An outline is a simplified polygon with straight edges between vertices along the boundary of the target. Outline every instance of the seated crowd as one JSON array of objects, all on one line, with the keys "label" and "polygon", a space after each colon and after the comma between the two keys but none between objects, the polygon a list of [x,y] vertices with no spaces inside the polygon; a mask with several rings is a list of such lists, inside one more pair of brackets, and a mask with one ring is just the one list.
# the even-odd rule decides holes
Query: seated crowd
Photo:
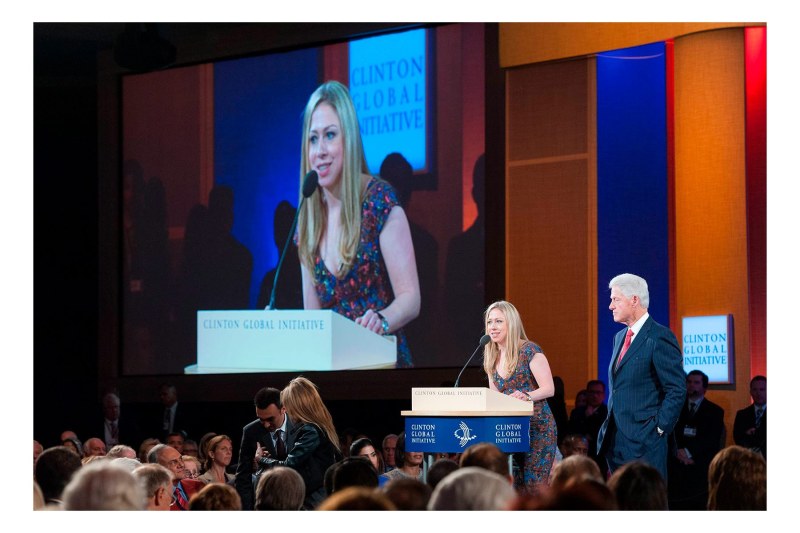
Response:
[{"label": "seated crowd", "polygon": [[[350,429],[340,437],[330,432],[334,425],[312,382],[298,377],[282,392],[264,388],[255,397],[257,420],[245,427],[237,465],[231,438],[208,432],[197,444],[179,433],[167,435],[163,444],[156,438],[108,446],[101,437],[91,437],[82,445],[74,432],[63,432],[62,444],[45,449],[34,440],[34,509],[49,510],[552,510],[669,510],[668,485],[657,470],[643,462],[630,462],[608,477],[588,453],[590,447],[584,436],[570,435],[561,439],[558,458],[551,471],[549,482],[533,493],[515,491],[509,456],[491,443],[476,443],[458,454],[428,454],[406,451],[404,433],[386,435],[381,441]],[[707,510],[766,510],[766,461],[762,455],[742,446],[729,446],[716,453],[708,469]],[[265,430],[247,445],[256,427]]]}]

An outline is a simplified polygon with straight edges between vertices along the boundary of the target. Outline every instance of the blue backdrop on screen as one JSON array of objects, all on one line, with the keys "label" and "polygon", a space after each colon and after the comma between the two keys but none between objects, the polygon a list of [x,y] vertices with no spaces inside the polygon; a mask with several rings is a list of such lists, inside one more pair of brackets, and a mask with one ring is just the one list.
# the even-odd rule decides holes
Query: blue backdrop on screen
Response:
[{"label": "blue backdrop on screen", "polygon": [[379,174],[380,165],[389,153],[400,151],[415,171],[425,169],[427,164],[426,143],[427,122],[426,109],[426,30],[421,29],[354,41],[350,43],[349,66],[350,72],[349,89],[358,114],[367,161],[371,173]]},{"label": "blue backdrop on screen", "polygon": [[273,214],[278,203],[285,199],[296,208],[298,202],[302,115],[307,100],[318,84],[318,50],[311,49],[217,63],[214,67],[215,137],[215,185],[229,185],[234,191],[235,205],[234,236],[250,250],[253,256],[253,271],[250,293],[250,306],[254,307],[263,276],[276,265],[280,254],[273,237]]},{"label": "blue backdrop on screen", "polygon": [[650,316],[666,326],[669,321],[669,279],[667,177],[665,47],[664,42],[605,53],[597,56],[597,118],[598,160],[597,211],[599,304],[598,377],[606,383],[614,334],[624,326],[613,322],[611,312],[607,310],[609,299],[608,283],[615,275],[626,272],[639,275],[647,280],[650,294]]}]

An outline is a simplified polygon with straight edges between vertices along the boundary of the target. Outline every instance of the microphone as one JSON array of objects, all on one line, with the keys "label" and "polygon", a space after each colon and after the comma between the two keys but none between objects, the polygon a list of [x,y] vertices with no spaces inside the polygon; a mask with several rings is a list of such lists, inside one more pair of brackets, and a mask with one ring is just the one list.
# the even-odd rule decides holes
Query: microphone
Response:
[{"label": "microphone", "polygon": [[458,376],[453,387],[457,389],[460,379],[460,378],[463,373],[473,358],[478,352],[482,348],[491,341],[490,335],[486,334],[480,338],[478,346],[467,361]]},{"label": "microphone", "polygon": [[294,235],[300,212],[303,205],[306,199],[313,195],[317,188],[319,177],[315,170],[311,170],[304,177],[302,188],[302,198],[295,214],[291,228],[288,235],[279,261],[276,270],[270,297],[269,303],[265,309],[270,310],[274,309],[276,294],[276,289],[280,271],[291,241]]}]

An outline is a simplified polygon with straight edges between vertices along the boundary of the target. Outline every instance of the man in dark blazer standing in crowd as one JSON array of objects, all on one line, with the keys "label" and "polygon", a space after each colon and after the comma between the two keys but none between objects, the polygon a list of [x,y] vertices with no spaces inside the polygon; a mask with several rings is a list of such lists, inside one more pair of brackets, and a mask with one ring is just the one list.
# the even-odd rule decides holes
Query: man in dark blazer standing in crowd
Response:
[{"label": "man in dark blazer standing in crowd", "polygon": [[708,496],[708,471],[710,463],[716,454],[725,444],[724,409],[705,397],[709,382],[708,376],[702,371],[696,369],[689,372],[686,379],[687,398],[672,435],[669,463],[669,509],[674,510],[706,510]]},{"label": "man in dark blazer standing in crowd", "polygon": [[738,411],[735,418],[733,432],[734,442],[738,445],[748,448],[761,454],[766,458],[766,420],[766,376],[758,375],[752,378],[750,385],[750,392],[753,402],[750,406]]},{"label": "man in dark blazer standing in crowd", "polygon": [[243,429],[238,466],[236,471],[235,486],[241,498],[243,510],[252,510],[254,506],[254,475],[256,471],[255,462],[263,457],[270,457],[285,461],[288,450],[287,436],[292,428],[291,422],[280,400],[280,390],[272,388],[263,388],[255,394],[254,402],[257,419],[246,425]]},{"label": "man in dark blazer standing in crowd", "polygon": [[682,355],[674,334],[649,316],[649,294],[646,280],[632,274],[621,274],[610,281],[611,299],[609,307],[613,314],[614,321],[627,326],[615,336],[613,354],[608,373],[610,393],[608,404],[608,416],[598,434],[598,451],[606,459],[610,472],[633,460],[642,460],[657,469],[666,481],[667,475],[668,436],[674,428],[686,397],[686,376],[682,364]]}]

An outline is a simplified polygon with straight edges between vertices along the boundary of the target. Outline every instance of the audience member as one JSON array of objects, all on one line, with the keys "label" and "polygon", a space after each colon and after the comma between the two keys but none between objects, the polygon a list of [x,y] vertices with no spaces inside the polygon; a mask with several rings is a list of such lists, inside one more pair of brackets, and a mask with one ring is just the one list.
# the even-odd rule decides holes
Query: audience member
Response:
[{"label": "audience member", "polygon": [[614,493],[620,510],[668,510],[667,487],[659,471],[643,461],[634,461],[624,465],[613,474],[608,482],[609,489]]},{"label": "audience member", "polygon": [[734,423],[733,436],[736,444],[761,454],[766,459],[767,430],[766,425],[767,420],[766,413],[767,385],[765,376],[758,375],[752,378],[750,385],[750,393],[753,403],[749,406],[737,412]]},{"label": "audience member", "polygon": [[142,465],[136,458],[125,457],[121,457],[111,458],[109,456],[105,456],[105,459],[115,466],[119,466],[127,470],[132,473],[135,469]]},{"label": "audience member", "polygon": [[381,454],[377,452],[372,442],[369,438],[361,438],[356,440],[350,445],[349,456],[362,456],[367,458],[373,466],[377,474],[380,474],[384,472],[383,460]]},{"label": "audience member", "polygon": [[79,457],[83,457],[83,446],[79,440],[75,437],[67,437],[62,441],[61,445],[66,447],[74,451]]},{"label": "audience member", "polygon": [[159,393],[159,397],[162,407],[158,426],[152,429],[153,433],[166,439],[169,434],[174,433],[181,432],[186,436],[194,436],[195,426],[193,415],[184,404],[179,404],[178,399],[177,390],[174,384],[165,383],[160,386]]},{"label": "audience member", "polygon": [[389,480],[407,477],[414,478],[423,481],[422,476],[422,464],[424,456],[423,452],[405,452],[405,432],[401,432],[397,439],[396,443],[395,458],[396,468],[381,475],[388,481]]},{"label": "audience member", "polygon": [[93,428],[93,432],[103,440],[107,449],[122,443],[133,443],[138,442],[139,438],[137,424],[132,419],[128,418],[123,419],[121,415],[121,406],[120,399],[114,392],[109,392],[102,397],[102,411],[103,419],[102,426],[98,425]]},{"label": "audience member", "polygon": [[687,398],[675,427],[668,465],[669,493],[669,508],[673,510],[705,510],[708,498],[708,468],[714,456],[722,448],[725,430],[723,409],[704,397],[708,386],[708,376],[700,370],[693,370],[686,376]]},{"label": "audience member", "polygon": [[158,464],[143,464],[133,471],[133,475],[137,480],[143,491],[147,500],[146,510],[155,510],[168,511],[173,498],[173,475],[171,471],[164,467]]},{"label": "audience member", "polygon": [[158,444],[151,449],[148,458],[148,462],[153,463],[157,463],[165,467],[171,471],[173,475],[173,490],[172,494],[174,501],[169,510],[182,511],[188,509],[190,499],[193,495],[201,490],[204,484],[197,480],[185,479],[185,466],[181,454],[172,447],[165,444]]},{"label": "audience member", "polygon": [[231,439],[225,435],[218,435],[209,440],[208,449],[208,457],[205,466],[205,472],[198,478],[205,483],[231,483],[235,481],[235,475],[227,473],[226,469],[230,464],[233,452],[233,447]]},{"label": "audience member", "polygon": [[590,380],[586,386],[586,405],[582,407],[576,407],[571,411],[568,427],[568,433],[584,435],[589,443],[589,456],[597,462],[603,472],[607,467],[603,459],[598,458],[597,447],[597,439],[600,429],[608,414],[608,409],[604,403],[606,394],[605,384],[599,380]]},{"label": "audience member", "polygon": [[138,454],[139,459],[143,464],[148,462],[148,457],[150,450],[156,445],[161,443],[157,438],[147,438],[142,441],[139,447]]},{"label": "audience member", "polygon": [[585,435],[577,434],[569,434],[564,437],[560,445],[560,449],[563,459],[572,455],[579,455],[588,456],[590,447],[588,440]]},{"label": "audience member", "polygon": [[123,467],[115,465],[110,461],[94,462],[82,468],[73,477],[63,492],[63,510],[146,510],[146,500],[144,492],[132,473]]},{"label": "audience member", "polygon": [[342,432],[340,437],[341,451],[344,458],[350,457],[350,447],[354,441],[367,437],[359,430],[352,427],[347,427]]},{"label": "audience member", "polygon": [[381,451],[384,465],[384,473],[396,468],[395,453],[396,455],[396,447],[398,436],[394,434],[387,434],[382,441],[382,447]]},{"label": "audience member", "polygon": [[45,449],[38,458],[35,465],[35,480],[40,486],[47,504],[60,504],[63,491],[72,478],[75,472],[82,468],[81,459],[68,448],[61,446]]},{"label": "audience member", "polygon": [[166,437],[166,444],[174,448],[183,455],[183,447],[185,439],[183,432],[171,432]]},{"label": "audience member", "polygon": [[551,473],[550,484],[551,489],[556,490],[562,489],[573,483],[587,480],[595,480],[600,482],[604,482],[604,478],[596,462],[587,456],[576,454],[565,458],[561,461],[557,463]]},{"label": "audience member", "polygon": [[586,389],[580,389],[576,394],[575,402],[573,410],[581,407],[585,407],[587,404],[587,393]]},{"label": "audience member", "polygon": [[35,465],[38,458],[44,450],[43,446],[38,442],[39,441],[34,440],[33,449],[33,461],[34,471],[35,469]]},{"label": "audience member", "polygon": [[105,456],[107,452],[107,449],[104,441],[98,438],[90,438],[83,444],[83,457],[96,456]]},{"label": "audience member", "polygon": [[[186,455],[182,455],[181,457],[184,463],[184,479],[188,479],[197,480],[200,476],[201,468],[198,459],[195,457]],[[206,481],[200,480],[204,482],[204,485]]]},{"label": "audience member", "polygon": [[[323,484],[327,498],[329,496],[333,493],[333,481],[335,472],[341,464],[343,460],[341,460],[329,466],[324,475]],[[379,483],[381,481],[379,478]]]},{"label": "audience member", "polygon": [[296,470],[286,467],[275,467],[265,472],[259,479],[255,494],[255,510],[282,510],[295,511],[301,509],[305,498],[305,484],[302,477]]},{"label": "audience member", "polygon": [[33,511],[44,509],[46,505],[43,493],[41,489],[36,481],[34,481],[33,486],[34,491],[33,498]]},{"label": "audience member", "polygon": [[137,459],[137,454],[135,450],[129,446],[122,444],[117,444],[110,449],[106,455],[106,457],[113,459],[118,458],[127,457],[125,458]]},{"label": "audience member", "polygon": [[509,479],[509,482],[513,483],[513,476],[510,471],[509,465],[508,456],[495,445],[487,442],[483,442],[471,446],[466,449],[461,456],[459,464],[461,468],[472,466],[484,468]]},{"label": "audience member", "polygon": [[[183,447],[183,455],[191,456],[199,459],[199,449],[198,445],[196,441],[192,439],[185,439]],[[204,461],[200,461],[202,465]]]},{"label": "audience member", "polygon": [[352,456],[339,462],[339,467],[333,472],[333,492],[335,493],[347,487],[354,486],[361,486],[374,488],[378,486],[378,475],[370,461],[364,457]]},{"label": "audience member", "polygon": [[735,445],[722,449],[713,459],[709,468],[709,497],[707,506],[708,510],[766,510],[767,505],[767,477],[766,460],[758,453],[740,446]]},{"label": "audience member", "polygon": [[543,492],[538,495],[523,495],[512,503],[510,510],[522,510],[593,511],[614,510],[618,509],[613,493],[603,482],[591,479],[585,479],[570,484],[560,489]]},{"label": "audience member", "polygon": [[450,459],[439,459],[432,464],[427,473],[426,482],[432,490],[435,489],[439,482],[451,473],[459,468],[459,464],[455,461]]},{"label": "audience member", "polygon": [[218,434],[214,432],[206,432],[201,438],[198,444],[198,458],[201,462],[201,464],[205,464],[207,460],[207,452],[208,444],[211,438],[215,437]]},{"label": "audience member", "polygon": [[227,484],[211,483],[202,488],[198,493],[191,497],[189,504],[189,510],[224,511],[235,511],[242,510],[241,499],[235,488]]},{"label": "audience member", "polygon": [[397,510],[418,511],[426,511],[432,492],[431,487],[424,483],[416,479],[406,478],[401,478],[390,481],[383,489],[384,493],[389,500],[393,503]]},{"label": "audience member", "polygon": [[301,376],[291,380],[281,393],[280,398],[286,410],[286,415],[292,422],[293,428],[287,436],[286,447],[288,451],[286,460],[280,460],[266,455],[259,460],[259,464],[266,469],[278,466],[288,466],[297,470],[303,478],[306,488],[306,497],[304,508],[313,510],[325,497],[324,474],[331,465],[341,458],[340,445],[331,415],[321,398],[315,384]]},{"label": "audience member", "polygon": [[397,510],[392,503],[386,496],[376,489],[372,489],[365,487],[349,487],[333,494],[322,502],[317,509],[321,511],[363,511],[386,510]]},{"label": "audience member", "polygon": [[[268,455],[279,460],[285,460],[287,455],[286,437],[293,428],[293,423],[286,415],[286,411],[281,401],[281,394],[279,390],[265,387],[259,390],[254,397],[255,412],[257,419],[244,426],[243,430],[236,473],[235,486],[241,497],[243,509],[252,510],[254,506],[255,471],[254,462]],[[207,456],[207,448],[205,451],[201,441],[201,453]]]},{"label": "audience member", "polygon": [[433,491],[428,506],[428,510],[504,510],[515,499],[516,493],[508,478],[496,473],[480,467],[461,467],[443,479]]}]

